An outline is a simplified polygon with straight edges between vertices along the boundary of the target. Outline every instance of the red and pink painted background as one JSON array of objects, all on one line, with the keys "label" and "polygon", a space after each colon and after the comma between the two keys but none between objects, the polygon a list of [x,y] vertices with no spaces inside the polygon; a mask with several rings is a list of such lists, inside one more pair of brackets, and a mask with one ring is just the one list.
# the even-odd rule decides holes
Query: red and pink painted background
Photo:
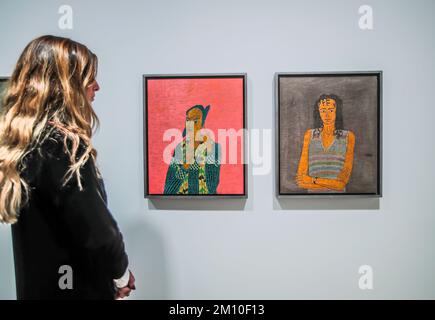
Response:
[{"label": "red and pink painted background", "polygon": [[[175,128],[181,131],[185,128],[186,110],[195,105],[211,106],[203,128],[212,130],[215,135],[215,141],[223,145],[218,139],[218,129],[243,129],[244,109],[244,85],[242,77],[212,78],[157,78],[147,79],[147,116],[148,154],[147,158],[149,186],[147,191],[151,195],[159,195],[163,193],[168,165],[163,160],[163,151],[172,141],[163,141],[164,132],[168,129]],[[237,164],[229,164],[229,142],[226,143],[226,164],[222,164],[220,168],[220,180],[217,190],[217,194],[240,195],[244,194],[244,169],[242,161],[243,143],[239,140],[239,145],[237,149]]]}]

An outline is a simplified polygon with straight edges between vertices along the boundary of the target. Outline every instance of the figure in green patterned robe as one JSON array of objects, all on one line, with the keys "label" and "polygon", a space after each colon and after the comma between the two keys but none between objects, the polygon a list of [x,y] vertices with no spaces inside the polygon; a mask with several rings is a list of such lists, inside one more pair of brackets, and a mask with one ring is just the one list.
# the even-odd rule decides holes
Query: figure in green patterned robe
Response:
[{"label": "figure in green patterned robe", "polygon": [[221,152],[220,145],[209,138],[205,135],[202,139],[195,139],[192,143],[192,137],[197,137],[197,133],[203,128],[210,106],[195,105],[186,111],[186,127],[183,133],[183,139],[175,148],[167,173],[164,190],[164,194],[183,195],[199,195],[216,194],[219,182],[220,170],[220,158]]}]

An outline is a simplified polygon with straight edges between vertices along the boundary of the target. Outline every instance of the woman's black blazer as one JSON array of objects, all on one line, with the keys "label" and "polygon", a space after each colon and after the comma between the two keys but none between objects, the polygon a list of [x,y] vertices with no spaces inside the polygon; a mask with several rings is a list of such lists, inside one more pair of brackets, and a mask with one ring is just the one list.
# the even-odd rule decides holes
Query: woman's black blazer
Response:
[{"label": "woman's black blazer", "polygon": [[[79,191],[77,179],[74,175],[66,186],[62,186],[63,178],[70,164],[69,155],[64,151],[62,134],[55,128],[45,140],[26,156],[21,169],[21,175],[30,186],[30,199],[20,212],[18,222],[12,225],[12,231],[17,293],[17,299],[114,299],[115,290],[113,280],[121,277],[128,266],[128,258],[125,252],[123,238],[114,219],[107,206],[107,197],[103,180],[97,178],[95,164],[90,156],[80,170],[83,190]],[[84,145],[81,141],[77,158],[84,152]]]}]

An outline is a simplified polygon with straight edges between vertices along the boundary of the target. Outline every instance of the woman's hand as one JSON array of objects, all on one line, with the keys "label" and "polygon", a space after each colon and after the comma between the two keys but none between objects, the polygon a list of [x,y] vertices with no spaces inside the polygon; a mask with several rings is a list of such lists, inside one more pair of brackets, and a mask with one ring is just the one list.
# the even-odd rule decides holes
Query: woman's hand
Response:
[{"label": "woman's hand", "polygon": [[131,271],[129,271],[130,276],[129,279],[127,286],[117,289],[116,295],[116,299],[122,299],[129,296],[130,295],[132,290],[136,290],[135,283],[135,278]]},{"label": "woman's hand", "polygon": [[304,174],[300,175],[297,175],[296,177],[296,181],[299,186],[305,185],[308,184],[312,184],[313,182],[313,178],[308,175]]},{"label": "woman's hand", "polygon": [[[330,190],[330,188],[326,185],[319,183],[325,181],[325,179],[315,178],[305,174],[299,174],[301,175],[296,175],[295,179],[297,184],[300,188],[307,189],[313,189],[317,190],[322,191]],[[327,181],[331,181],[333,180],[329,180]]]}]

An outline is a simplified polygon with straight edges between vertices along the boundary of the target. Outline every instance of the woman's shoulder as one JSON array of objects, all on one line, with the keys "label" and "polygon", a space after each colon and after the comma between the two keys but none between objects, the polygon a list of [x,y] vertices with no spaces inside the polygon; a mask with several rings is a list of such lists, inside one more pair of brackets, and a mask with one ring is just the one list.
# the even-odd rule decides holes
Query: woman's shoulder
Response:
[{"label": "woman's shoulder", "polygon": [[[59,159],[60,157],[69,156],[72,151],[72,147],[73,143],[61,130],[56,127],[52,126],[48,126],[41,134],[41,141],[38,145],[38,149],[40,150],[40,154],[44,157],[55,158]],[[83,152],[85,151],[86,147],[82,139],[79,139],[77,150],[77,157]]]},{"label": "woman's shoulder", "polygon": [[49,128],[44,128],[39,134],[37,138],[28,145],[27,149],[22,158],[20,162],[27,162],[31,160],[37,158],[35,157],[43,158],[50,154],[55,154],[58,150],[61,143],[63,139],[60,132],[56,128],[56,131],[47,129]]},{"label": "woman's shoulder", "polygon": [[319,138],[321,133],[321,128],[312,128],[307,130],[306,131],[304,137],[306,139]]},{"label": "woman's shoulder", "polygon": [[50,155],[51,155],[55,154],[59,152],[64,143],[64,135],[59,129],[55,128],[47,128],[41,135],[41,140],[39,144],[38,142],[38,146],[40,150],[45,151],[45,154]]},{"label": "woman's shoulder", "polygon": [[337,129],[336,132],[336,136],[340,139],[354,139],[355,137],[354,133],[352,131],[343,129]]},{"label": "woman's shoulder", "polygon": [[63,145],[63,138],[60,132],[56,131],[48,131],[46,127],[42,131],[39,136],[28,148],[20,160],[17,168],[20,172],[20,175],[29,183],[34,181],[39,176],[43,175],[43,171],[45,167],[46,162],[52,159],[56,159],[60,160],[63,152],[62,143]]},{"label": "woman's shoulder", "polygon": [[344,133],[343,137],[347,138],[348,141],[353,142],[355,141],[355,134],[350,130],[342,130]]}]

